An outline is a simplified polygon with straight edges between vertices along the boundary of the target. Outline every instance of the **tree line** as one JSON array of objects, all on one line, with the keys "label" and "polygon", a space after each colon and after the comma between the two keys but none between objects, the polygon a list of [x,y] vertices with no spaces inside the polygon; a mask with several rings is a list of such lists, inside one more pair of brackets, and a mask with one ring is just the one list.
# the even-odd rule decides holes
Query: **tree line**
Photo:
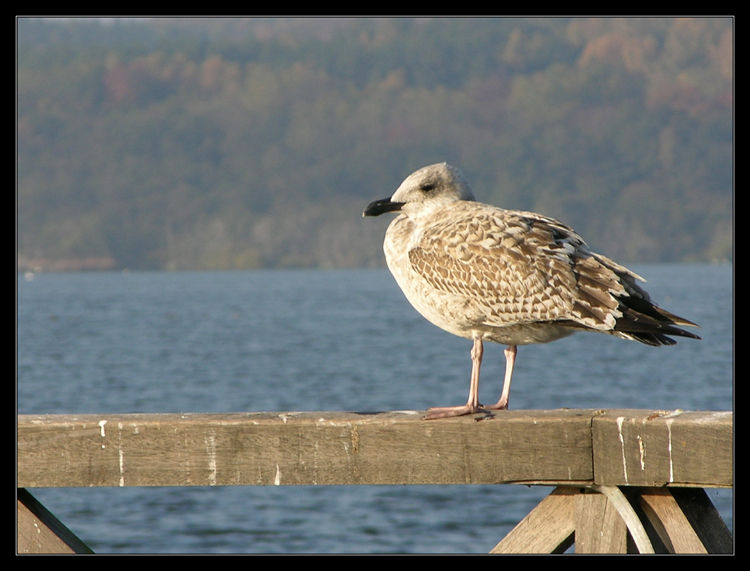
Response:
[{"label": "tree line", "polygon": [[20,266],[79,267],[70,260],[101,260],[101,267],[143,269],[233,269],[260,267],[343,267],[380,265],[383,221],[361,220],[361,210],[368,201],[391,194],[405,176],[423,165],[445,160],[463,169],[479,200],[507,208],[539,211],[575,227],[596,250],[624,261],[685,261],[732,258],[733,22],[727,18],[473,19],[147,19],[131,21],[67,21],[18,19],[18,250]]}]

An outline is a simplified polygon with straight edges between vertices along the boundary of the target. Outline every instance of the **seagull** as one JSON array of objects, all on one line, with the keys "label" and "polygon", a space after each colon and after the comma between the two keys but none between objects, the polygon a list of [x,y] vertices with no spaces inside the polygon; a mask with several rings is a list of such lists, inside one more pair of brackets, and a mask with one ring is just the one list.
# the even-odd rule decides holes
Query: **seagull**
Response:
[{"label": "seagull", "polygon": [[[697,339],[701,338],[677,327],[698,325],[658,307],[637,283],[645,279],[602,255],[593,252],[573,229],[551,218],[536,213],[503,209],[478,202],[458,169],[444,162],[424,167],[407,177],[392,196],[367,205],[362,216],[378,216],[388,212],[400,213],[387,228],[383,246],[388,267],[411,305],[431,323],[457,336],[473,340],[470,391],[466,405],[430,408],[425,420],[467,415],[488,410],[507,410],[511,381],[518,345],[552,342],[580,331],[600,332],[654,346],[676,344],[668,335]],[[478,392],[484,340],[505,345],[506,368],[502,392],[497,404],[486,406],[479,404]]]}]

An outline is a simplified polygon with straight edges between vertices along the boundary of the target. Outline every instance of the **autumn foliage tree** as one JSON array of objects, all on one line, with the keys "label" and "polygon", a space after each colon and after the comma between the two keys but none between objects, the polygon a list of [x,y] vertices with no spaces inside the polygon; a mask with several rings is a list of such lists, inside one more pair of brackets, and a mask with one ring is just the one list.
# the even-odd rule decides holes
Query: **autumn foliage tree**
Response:
[{"label": "autumn foliage tree", "polygon": [[18,235],[20,264],[30,266],[74,259],[108,259],[110,267],[183,269],[301,266],[333,267],[381,264],[382,227],[359,220],[364,203],[391,193],[406,175],[427,163],[448,160],[464,170],[479,199],[505,207],[537,210],[572,224],[598,250],[627,261],[700,260],[731,257],[733,25],[727,18],[688,18],[512,19],[165,19],[124,22],[18,20]]}]

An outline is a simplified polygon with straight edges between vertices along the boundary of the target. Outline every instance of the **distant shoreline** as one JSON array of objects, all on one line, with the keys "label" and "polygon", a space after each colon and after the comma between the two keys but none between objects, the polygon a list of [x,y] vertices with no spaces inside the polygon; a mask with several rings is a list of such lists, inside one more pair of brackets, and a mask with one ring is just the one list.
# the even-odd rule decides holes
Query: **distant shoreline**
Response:
[{"label": "distant shoreline", "polygon": [[19,256],[17,263],[18,272],[64,272],[108,270],[117,269],[118,265],[116,261],[113,257],[96,257],[65,259],[54,260],[41,258],[31,259]]}]

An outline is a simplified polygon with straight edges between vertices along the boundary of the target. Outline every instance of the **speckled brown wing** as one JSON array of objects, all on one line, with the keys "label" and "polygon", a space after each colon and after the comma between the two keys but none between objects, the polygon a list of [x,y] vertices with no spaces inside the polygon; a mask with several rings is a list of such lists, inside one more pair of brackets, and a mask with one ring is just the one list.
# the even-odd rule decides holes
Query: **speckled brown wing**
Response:
[{"label": "speckled brown wing", "polygon": [[419,244],[408,252],[413,270],[438,291],[463,296],[476,312],[485,316],[484,323],[493,328],[529,323],[543,323],[606,332],[652,344],[669,344],[672,340],[636,335],[641,330],[658,330],[679,335],[685,333],[675,327],[665,331],[665,323],[680,323],[680,318],[653,306],[647,293],[635,283],[642,278],[602,256],[591,253],[581,238],[570,228],[552,219],[532,213],[503,210],[478,203],[464,202],[433,216],[430,226],[424,229]]}]

